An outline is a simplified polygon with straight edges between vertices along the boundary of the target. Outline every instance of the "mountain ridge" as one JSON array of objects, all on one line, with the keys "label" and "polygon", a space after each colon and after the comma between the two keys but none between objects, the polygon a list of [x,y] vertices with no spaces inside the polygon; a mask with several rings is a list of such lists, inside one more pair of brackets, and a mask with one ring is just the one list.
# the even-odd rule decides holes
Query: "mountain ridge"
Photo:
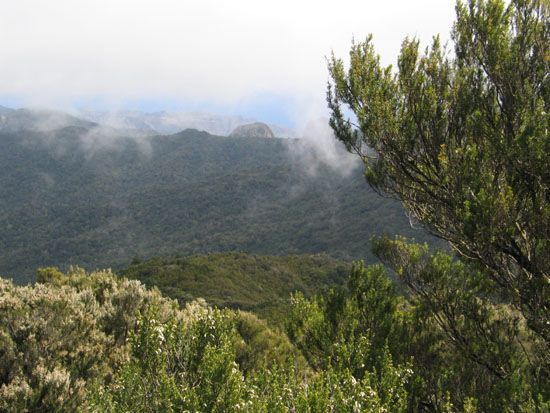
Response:
[{"label": "mountain ridge", "polygon": [[[129,111],[125,110],[110,112],[104,111],[83,111],[78,112],[78,115],[84,119],[117,128],[123,127],[150,130],[162,135],[177,133],[186,129],[192,129],[203,130],[213,135],[224,136],[228,136],[236,128],[240,126],[259,121],[252,118],[237,116],[220,115],[206,112],[178,112],[160,111],[156,112],[134,111]],[[297,137],[297,133],[293,129],[284,127],[270,123],[266,123],[276,136],[289,138]]]},{"label": "mountain ridge", "polygon": [[374,260],[369,248],[370,236],[385,232],[429,239],[424,232],[412,230],[399,203],[377,196],[364,182],[360,163],[338,162],[314,151],[307,140],[220,137],[190,129],[172,135],[131,137],[94,134],[95,127],[73,126],[45,132],[38,130],[0,131],[0,186],[4,190],[0,202],[0,274],[14,278],[19,282],[31,281],[37,267],[78,265],[89,269],[126,266],[136,256],[144,258],[162,255],[188,255],[228,251],[244,251],[256,254],[283,255],[302,253],[328,253],[336,258]]}]

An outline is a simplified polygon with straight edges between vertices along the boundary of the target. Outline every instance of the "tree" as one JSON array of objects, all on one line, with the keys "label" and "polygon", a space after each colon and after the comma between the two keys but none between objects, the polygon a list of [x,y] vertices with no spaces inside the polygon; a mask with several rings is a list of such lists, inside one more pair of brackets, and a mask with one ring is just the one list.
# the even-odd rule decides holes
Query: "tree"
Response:
[{"label": "tree", "polygon": [[[363,159],[368,182],[375,190],[400,198],[411,214],[431,232],[449,242],[458,254],[494,282],[500,293],[499,299],[512,304],[522,312],[530,328],[547,343],[550,339],[550,169],[549,110],[550,36],[549,5],[543,0],[512,0],[508,6],[502,0],[471,0],[466,4],[456,3],[457,18],[452,33],[454,55],[448,52],[437,36],[422,55],[417,39],[405,39],[398,60],[398,70],[382,66],[369,36],[365,42],[352,44],[349,69],[334,54],[329,62],[330,80],[327,97],[332,114],[330,123],[338,139]],[[354,114],[351,118],[346,115],[348,109]]]},{"label": "tree", "polygon": [[410,392],[423,406],[441,407],[441,402],[450,403],[461,411],[468,400],[477,406],[478,411],[488,412],[545,411],[550,407],[550,388],[549,384],[550,360],[547,343],[525,326],[525,320],[519,312],[499,299],[494,281],[468,263],[457,259],[447,252],[430,252],[428,246],[411,243],[403,239],[382,238],[374,241],[374,252],[406,282],[413,294],[409,297],[412,334],[405,349],[415,361],[413,368],[417,386]]}]

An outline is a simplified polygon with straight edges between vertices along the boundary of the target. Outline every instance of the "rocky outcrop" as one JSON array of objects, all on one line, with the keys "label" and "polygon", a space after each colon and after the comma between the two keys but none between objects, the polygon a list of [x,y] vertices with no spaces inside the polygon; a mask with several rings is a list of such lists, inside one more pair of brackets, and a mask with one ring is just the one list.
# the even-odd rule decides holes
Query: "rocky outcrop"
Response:
[{"label": "rocky outcrop", "polygon": [[251,137],[266,138],[273,138],[275,137],[272,131],[268,125],[260,122],[251,123],[239,126],[233,130],[229,136],[232,137],[240,137],[247,138]]}]

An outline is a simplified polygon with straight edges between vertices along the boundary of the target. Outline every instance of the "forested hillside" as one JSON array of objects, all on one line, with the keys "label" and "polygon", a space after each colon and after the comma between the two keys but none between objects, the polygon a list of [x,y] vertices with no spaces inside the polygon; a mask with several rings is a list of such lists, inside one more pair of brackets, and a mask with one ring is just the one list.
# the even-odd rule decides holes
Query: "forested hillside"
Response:
[{"label": "forested hillside", "polygon": [[92,133],[84,127],[72,126],[48,132],[19,130],[0,134],[0,185],[3,194],[0,203],[0,273],[20,281],[31,280],[37,267],[53,265],[63,267],[74,264],[90,269],[125,266],[135,257],[144,258],[161,255],[186,255],[222,251],[242,251],[271,255],[325,252],[339,258],[372,258],[369,252],[369,240],[374,234],[397,233],[422,238],[423,233],[412,229],[400,205],[376,194],[366,186],[360,168],[333,165],[317,160],[305,143],[298,140],[215,137],[192,129],[175,135],[135,138],[120,138]]},{"label": "forested hillside", "polygon": [[166,296],[177,299],[182,306],[198,298],[204,298],[208,303],[221,307],[237,308],[253,312],[274,322],[278,321],[280,315],[286,315],[289,303],[290,294],[298,291],[307,296],[312,296],[335,286],[344,284],[351,266],[349,263],[333,259],[326,255],[262,256],[241,253],[215,253],[201,256],[163,258],[157,257],[145,262],[135,262],[129,267],[121,271],[119,275],[132,279],[136,279],[148,286],[156,286]]}]

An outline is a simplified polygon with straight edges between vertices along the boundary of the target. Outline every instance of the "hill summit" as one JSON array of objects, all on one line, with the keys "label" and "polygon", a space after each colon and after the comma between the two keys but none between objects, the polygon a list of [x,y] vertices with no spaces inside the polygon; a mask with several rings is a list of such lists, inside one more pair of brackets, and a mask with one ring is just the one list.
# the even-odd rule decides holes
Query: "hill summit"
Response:
[{"label": "hill summit", "polygon": [[251,137],[260,138],[273,138],[275,137],[272,131],[268,125],[260,122],[257,122],[238,126],[233,130],[229,136],[234,137],[238,137],[247,138]]}]

